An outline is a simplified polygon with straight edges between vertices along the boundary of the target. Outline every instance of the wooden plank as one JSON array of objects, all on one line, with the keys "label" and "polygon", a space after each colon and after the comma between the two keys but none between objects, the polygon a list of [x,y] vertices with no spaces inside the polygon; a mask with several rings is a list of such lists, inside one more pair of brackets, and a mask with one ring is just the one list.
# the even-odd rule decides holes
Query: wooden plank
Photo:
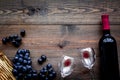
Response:
[{"label": "wooden plank", "polygon": [[[23,28],[26,30],[27,34],[25,38],[23,38],[23,45],[20,47],[25,47],[29,49],[38,49],[40,48],[44,50],[45,49],[51,50],[56,49],[61,50],[58,45],[61,43],[64,43],[63,49],[72,49],[83,48],[89,46],[94,47],[92,48],[97,48],[97,44],[99,40],[102,35],[101,29],[101,25],[0,25],[0,41],[3,37],[8,36],[11,34],[19,34],[20,29],[24,29]],[[119,29],[120,31],[119,25],[111,25],[111,32],[112,34],[116,39],[118,43],[118,47],[120,43],[120,38]],[[6,50],[3,48],[6,48],[6,45],[2,45],[2,42],[0,42],[1,45],[0,46],[2,49],[2,50]],[[10,50],[15,48],[10,46],[10,45],[7,45]],[[33,46],[30,46],[31,45]]]},{"label": "wooden plank", "polygon": [[20,9],[22,8],[21,4],[21,0],[0,0],[0,9],[4,10],[7,9],[17,9],[15,8]]},{"label": "wooden plank", "polygon": [[25,1],[21,0],[22,1],[18,0],[19,1],[14,0],[10,1],[4,0],[4,1],[2,0],[0,3],[1,7],[0,5],[0,24],[100,24],[101,19],[100,18],[101,14],[106,13],[110,15],[110,23],[113,24],[120,24],[120,5],[120,1],[116,0],[113,1],[113,0],[93,0],[87,1],[89,0],[82,1],[84,0],[67,0],[63,1],[59,0],[24,0]]},{"label": "wooden plank", "polygon": [[[40,67],[47,65],[45,64],[49,63],[53,64],[54,67],[57,72],[58,72],[56,80],[60,80],[60,75],[58,67],[58,64],[60,60],[62,55],[67,55],[75,58],[75,67],[72,75],[64,79],[67,80],[80,80],[81,78],[84,80],[90,80],[90,76],[89,71],[85,68],[83,66],[81,62],[80,61],[81,58],[80,57],[79,50],[77,49],[80,49],[88,47],[93,47],[97,56],[95,65],[93,69],[94,69],[96,77],[96,80],[99,80],[99,69],[98,71],[99,65],[99,57],[98,46],[98,42],[100,38],[102,35],[101,29],[101,25],[0,25],[0,39],[4,38],[2,37],[8,36],[11,34],[19,34],[20,29],[25,29],[27,33],[25,37],[24,39],[23,37],[22,45],[19,47],[22,48],[28,49],[30,50],[33,64],[33,68],[38,70],[42,68]],[[8,44],[7,45],[3,45],[0,41],[0,50],[4,51],[7,56],[12,60],[17,50],[18,49]],[[118,52],[119,58],[120,56],[120,36],[119,29],[120,31],[119,25],[111,25],[111,33],[116,39],[117,40]],[[45,54],[48,58],[47,62],[42,65],[43,66],[38,65],[37,60],[42,54]],[[59,48],[61,47],[57,46],[62,44],[64,48]],[[120,57],[119,59],[119,65],[120,63]]]}]

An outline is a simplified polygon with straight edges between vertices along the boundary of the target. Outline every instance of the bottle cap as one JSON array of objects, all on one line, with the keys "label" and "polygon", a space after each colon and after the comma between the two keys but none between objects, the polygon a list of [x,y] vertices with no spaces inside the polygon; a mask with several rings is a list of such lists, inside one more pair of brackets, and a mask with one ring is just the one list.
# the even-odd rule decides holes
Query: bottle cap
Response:
[{"label": "bottle cap", "polygon": [[101,16],[102,20],[103,30],[110,30],[109,21],[109,15],[108,14],[104,14]]}]

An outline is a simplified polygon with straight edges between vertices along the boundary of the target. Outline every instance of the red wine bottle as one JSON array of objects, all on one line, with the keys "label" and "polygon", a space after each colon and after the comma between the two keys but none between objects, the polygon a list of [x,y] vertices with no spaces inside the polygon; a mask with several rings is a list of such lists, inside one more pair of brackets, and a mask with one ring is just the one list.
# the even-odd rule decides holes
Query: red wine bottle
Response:
[{"label": "red wine bottle", "polygon": [[119,69],[118,58],[117,49],[116,40],[111,36],[110,31],[109,20],[109,16],[106,14],[105,14],[101,16],[102,19],[103,35],[99,42],[100,59],[100,80],[120,80],[119,77]]}]

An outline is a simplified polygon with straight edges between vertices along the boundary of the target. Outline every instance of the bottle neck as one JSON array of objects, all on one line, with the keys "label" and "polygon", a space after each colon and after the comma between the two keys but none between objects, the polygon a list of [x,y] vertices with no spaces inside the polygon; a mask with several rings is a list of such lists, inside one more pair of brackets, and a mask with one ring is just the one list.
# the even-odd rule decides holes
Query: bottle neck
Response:
[{"label": "bottle neck", "polygon": [[103,30],[103,35],[104,35],[106,36],[111,35],[110,32],[110,30]]}]

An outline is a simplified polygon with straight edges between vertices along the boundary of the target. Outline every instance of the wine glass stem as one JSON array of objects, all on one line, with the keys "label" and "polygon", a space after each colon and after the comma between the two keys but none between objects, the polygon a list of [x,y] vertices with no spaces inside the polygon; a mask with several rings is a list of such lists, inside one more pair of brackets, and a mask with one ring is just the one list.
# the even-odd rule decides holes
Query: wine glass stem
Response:
[{"label": "wine glass stem", "polygon": [[96,80],[95,77],[94,70],[92,69],[90,69],[91,80]]}]

